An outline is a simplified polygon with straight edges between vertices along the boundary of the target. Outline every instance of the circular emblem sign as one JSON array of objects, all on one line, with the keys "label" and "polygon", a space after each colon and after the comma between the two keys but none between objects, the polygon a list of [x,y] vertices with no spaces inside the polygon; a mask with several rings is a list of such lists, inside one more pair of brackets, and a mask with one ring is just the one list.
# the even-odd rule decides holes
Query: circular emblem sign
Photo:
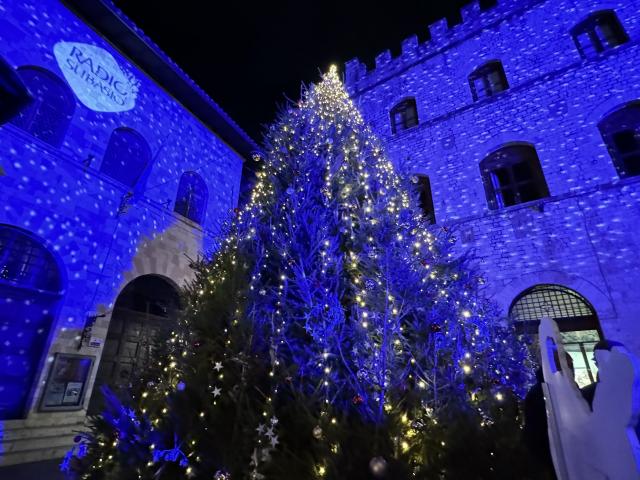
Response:
[{"label": "circular emblem sign", "polygon": [[80,101],[89,109],[100,112],[121,112],[130,110],[134,107],[140,82],[131,74],[120,67],[114,58],[108,51],[93,45],[81,43],[60,41],[54,45],[54,54],[58,64],[65,78]]}]

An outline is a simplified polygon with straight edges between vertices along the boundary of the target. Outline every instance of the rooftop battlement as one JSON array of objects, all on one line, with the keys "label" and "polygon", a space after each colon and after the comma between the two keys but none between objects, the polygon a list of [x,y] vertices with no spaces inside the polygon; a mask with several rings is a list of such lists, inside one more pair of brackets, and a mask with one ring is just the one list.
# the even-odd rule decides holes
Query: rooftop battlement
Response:
[{"label": "rooftop battlement", "polygon": [[454,43],[462,40],[474,32],[498,22],[510,14],[526,9],[543,0],[497,0],[495,5],[485,9],[481,9],[480,0],[475,0],[462,7],[460,11],[462,22],[449,27],[446,17],[440,19],[428,26],[428,40],[420,43],[417,35],[412,35],[401,42],[401,54],[394,57],[389,49],[382,52],[375,57],[375,68],[367,70],[367,65],[358,58],[351,59],[345,63],[345,81],[350,90],[355,91],[361,90],[370,84],[375,83],[380,76],[385,76],[396,70],[413,63],[422,58],[438,53]]}]

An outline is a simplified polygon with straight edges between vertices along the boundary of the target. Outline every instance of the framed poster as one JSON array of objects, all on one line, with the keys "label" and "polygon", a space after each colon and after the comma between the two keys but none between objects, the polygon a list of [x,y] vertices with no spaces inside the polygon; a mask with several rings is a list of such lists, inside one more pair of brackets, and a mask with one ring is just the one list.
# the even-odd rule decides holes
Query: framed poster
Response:
[{"label": "framed poster", "polygon": [[60,353],[56,353],[50,369],[40,404],[40,411],[73,410],[81,410],[87,385],[95,357],[83,355]]}]

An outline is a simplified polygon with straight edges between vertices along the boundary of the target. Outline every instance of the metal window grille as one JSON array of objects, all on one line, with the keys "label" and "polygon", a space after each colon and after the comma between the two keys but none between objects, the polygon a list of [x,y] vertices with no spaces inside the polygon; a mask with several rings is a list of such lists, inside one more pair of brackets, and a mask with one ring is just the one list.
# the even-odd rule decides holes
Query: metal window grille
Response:
[{"label": "metal window grille", "polygon": [[43,246],[25,234],[16,229],[9,227],[0,227],[0,282],[12,284],[17,286],[58,293],[61,288],[58,268],[54,258]]},{"label": "metal window grille", "polygon": [[539,321],[543,317],[550,317],[556,321],[561,332],[562,342],[567,353],[571,356],[574,366],[575,379],[581,387],[593,382],[596,378],[597,368],[592,359],[594,346],[600,340],[599,325],[596,312],[586,299],[575,291],[560,285],[542,284],[531,288],[522,293],[513,303],[510,310],[510,316],[515,322],[518,331],[527,333],[537,338]]}]

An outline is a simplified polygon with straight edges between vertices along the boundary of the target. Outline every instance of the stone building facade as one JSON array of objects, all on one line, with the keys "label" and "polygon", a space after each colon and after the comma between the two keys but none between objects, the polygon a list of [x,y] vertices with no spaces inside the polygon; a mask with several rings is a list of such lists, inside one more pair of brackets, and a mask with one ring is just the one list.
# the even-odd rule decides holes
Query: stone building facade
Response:
[{"label": "stone building facade", "polygon": [[346,63],[345,77],[349,90],[367,120],[384,139],[393,162],[417,183],[426,213],[439,225],[457,229],[460,247],[476,250],[489,292],[522,328],[535,327],[537,319],[545,312],[558,320],[572,355],[580,383],[587,383],[596,377],[590,351],[598,338],[619,340],[640,354],[640,298],[638,287],[640,280],[640,6],[639,0],[499,0],[486,9],[475,2],[461,9],[462,23],[449,27],[444,19],[429,26],[430,39],[421,42],[414,36],[403,41],[398,57],[386,51],[375,57],[375,67],[370,69],[357,58]]},{"label": "stone building facade", "polygon": [[246,134],[134,25],[108,1],[0,0],[0,466],[61,456],[71,446],[73,433],[85,422],[87,406],[96,399],[95,381],[126,383],[149,352],[149,336],[172,321],[179,306],[176,289],[191,277],[190,262],[210,249],[222,221],[237,205],[244,161],[256,147]]}]

